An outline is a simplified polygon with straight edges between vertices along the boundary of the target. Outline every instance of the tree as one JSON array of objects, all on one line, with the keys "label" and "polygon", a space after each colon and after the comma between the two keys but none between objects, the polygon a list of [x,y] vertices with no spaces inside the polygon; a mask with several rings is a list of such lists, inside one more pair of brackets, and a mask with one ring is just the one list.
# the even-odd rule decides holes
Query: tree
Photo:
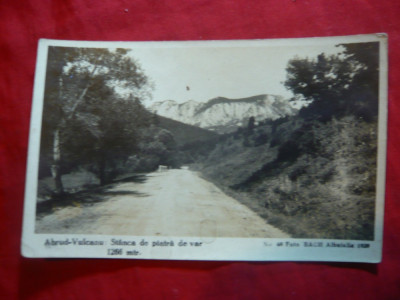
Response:
[{"label": "tree", "polygon": [[[352,65],[338,55],[326,56],[322,53],[315,59],[304,59],[296,58],[289,61],[287,68],[287,79],[285,82],[285,87],[292,91],[296,95],[301,95],[303,99],[312,101],[308,108],[308,112],[317,111],[323,118],[328,117],[332,114],[336,113],[342,109],[344,100],[342,96],[351,83],[354,70]],[[313,113],[311,117],[315,117]]]},{"label": "tree", "polygon": [[143,106],[139,102],[122,99],[116,95],[103,93],[103,97],[99,100],[92,98],[88,95],[89,99],[85,102],[85,106],[77,113],[75,118],[68,125],[71,130],[67,131],[73,133],[65,137],[64,144],[65,153],[77,156],[73,158],[69,157],[69,161],[79,162],[82,164],[90,164],[94,166],[93,170],[97,172],[100,180],[100,184],[103,185],[109,182],[119,165],[138,150],[138,145],[140,137],[139,128],[147,126],[146,119],[146,112]]},{"label": "tree", "polygon": [[[42,134],[43,144],[43,150],[50,150],[51,156],[51,172],[55,182],[56,193],[61,195],[64,191],[61,178],[62,172],[63,148],[65,148],[65,140],[76,134],[98,141],[86,149],[102,149],[102,145],[118,145],[123,148],[120,140],[109,140],[112,135],[108,132],[122,129],[121,124],[127,121],[126,116],[128,103],[137,101],[122,100],[116,91],[116,87],[140,96],[147,83],[147,78],[138,65],[131,57],[127,55],[128,51],[124,49],[118,49],[111,51],[107,49],[85,48],[49,47],[44,104],[43,130]],[[78,124],[81,130],[75,131],[70,130]],[[118,114],[120,122],[115,119]]]},{"label": "tree", "polygon": [[336,55],[327,56],[322,52],[316,59],[302,58],[297,57],[289,61],[286,69],[287,73],[287,78],[284,84],[286,88],[292,91],[297,97],[301,96],[303,99],[313,101],[308,107],[302,109],[301,113],[306,114],[313,118],[316,117],[329,118],[335,114],[340,114],[359,113],[360,107],[374,110],[377,104],[378,90],[379,43],[358,43],[356,44],[347,44],[337,45],[344,48],[343,52]]},{"label": "tree", "polygon": [[343,53],[346,57],[346,60],[357,67],[357,71],[354,75],[351,87],[349,89],[348,99],[350,97],[350,106],[347,108],[358,116],[363,118],[367,121],[371,121],[377,117],[378,108],[379,86],[379,42],[370,42],[368,43],[363,43],[345,44],[341,45],[345,49]]},{"label": "tree", "polygon": [[247,129],[250,134],[253,130],[255,126],[255,120],[254,116],[251,116],[248,121],[248,124]]}]

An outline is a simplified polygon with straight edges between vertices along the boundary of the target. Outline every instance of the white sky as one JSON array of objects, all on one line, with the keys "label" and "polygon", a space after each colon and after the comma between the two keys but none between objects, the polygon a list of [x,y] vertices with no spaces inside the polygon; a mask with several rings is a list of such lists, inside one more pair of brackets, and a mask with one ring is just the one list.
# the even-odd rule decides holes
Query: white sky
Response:
[{"label": "white sky", "polygon": [[323,52],[327,54],[337,53],[340,49],[333,45],[327,46],[302,46],[290,47],[286,46],[228,47],[204,47],[162,48],[141,48],[133,49],[130,53],[141,65],[145,73],[152,81],[155,87],[152,93],[152,100],[147,100],[145,106],[157,101],[174,100],[180,103],[190,100],[205,101],[220,96],[230,98],[236,98],[247,97],[260,94],[270,94],[281,95],[289,98],[292,94],[283,87],[286,76],[286,68],[288,60],[297,56],[301,58],[309,57],[313,58]]}]

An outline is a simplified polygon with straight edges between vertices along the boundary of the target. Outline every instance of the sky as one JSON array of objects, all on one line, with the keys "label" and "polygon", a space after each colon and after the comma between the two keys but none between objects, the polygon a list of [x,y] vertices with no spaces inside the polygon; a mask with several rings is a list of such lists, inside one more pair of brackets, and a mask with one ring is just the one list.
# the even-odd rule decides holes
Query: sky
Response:
[{"label": "sky", "polygon": [[156,48],[154,47],[133,49],[130,54],[141,66],[145,74],[149,77],[153,84],[152,99],[148,99],[143,103],[148,106],[157,101],[174,100],[180,103],[190,100],[204,102],[216,97],[238,98],[254,96],[260,94],[269,94],[280,95],[288,98],[292,96],[291,92],[285,89],[283,83],[286,77],[285,69],[289,60],[295,57],[306,58],[304,57],[315,58],[319,53],[331,54],[338,53],[341,49],[332,45],[320,45],[295,47],[281,46],[258,46],[246,47],[240,46],[230,47],[206,46],[200,47],[181,47],[177,48],[171,47]]}]

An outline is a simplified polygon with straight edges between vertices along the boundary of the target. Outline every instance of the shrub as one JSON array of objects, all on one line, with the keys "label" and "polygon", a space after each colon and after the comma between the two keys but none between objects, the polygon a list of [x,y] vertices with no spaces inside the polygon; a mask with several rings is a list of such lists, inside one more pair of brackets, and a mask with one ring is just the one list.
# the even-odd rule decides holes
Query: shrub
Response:
[{"label": "shrub", "polygon": [[279,151],[278,155],[277,160],[282,162],[283,161],[293,162],[299,157],[301,153],[299,147],[299,146],[296,141],[289,140],[279,147]]}]

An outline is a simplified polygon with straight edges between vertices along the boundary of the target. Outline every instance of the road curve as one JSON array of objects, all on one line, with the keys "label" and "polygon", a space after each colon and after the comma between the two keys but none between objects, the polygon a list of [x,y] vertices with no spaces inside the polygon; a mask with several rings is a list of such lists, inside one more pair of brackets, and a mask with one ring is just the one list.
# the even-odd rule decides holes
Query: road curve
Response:
[{"label": "road curve", "polygon": [[225,194],[213,184],[199,177],[196,173],[189,170],[170,170],[162,172],[155,172],[147,175],[147,180],[143,183],[126,182],[118,184],[107,191],[114,195],[107,200],[91,206],[70,206],[58,210],[37,220],[35,233],[52,233],[93,234],[145,236],[162,236],[166,237],[181,236],[206,237],[243,237],[282,238],[289,237],[286,233],[268,224],[254,212],[234,199]]}]

